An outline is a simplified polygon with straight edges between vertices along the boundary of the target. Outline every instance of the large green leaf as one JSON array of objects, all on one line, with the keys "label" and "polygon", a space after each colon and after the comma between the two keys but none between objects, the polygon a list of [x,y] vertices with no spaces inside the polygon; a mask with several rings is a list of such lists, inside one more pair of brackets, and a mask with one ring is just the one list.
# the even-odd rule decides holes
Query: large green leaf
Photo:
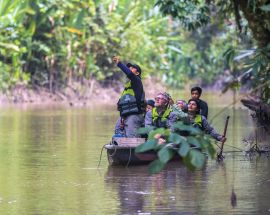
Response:
[{"label": "large green leaf", "polygon": [[204,165],[206,160],[206,157],[201,151],[193,149],[194,150],[190,150],[189,155],[191,164],[197,169],[201,169]]},{"label": "large green leaf", "polygon": [[198,139],[199,138],[196,138],[192,136],[188,136],[187,138],[187,142],[192,146],[194,146],[198,148],[201,148],[201,145]]},{"label": "large green leaf", "polygon": [[163,148],[158,151],[158,155],[159,159],[162,163],[166,163],[173,157],[174,153],[174,151],[166,146],[163,147]]},{"label": "large green leaf", "polygon": [[155,149],[155,148],[157,145],[157,140],[155,139],[149,139],[149,140],[142,144],[136,147],[135,152],[140,153],[138,152],[143,152]]},{"label": "large green leaf", "polygon": [[166,164],[162,162],[159,160],[154,160],[154,161],[150,163],[149,168],[149,170],[148,168],[150,174],[155,174],[159,172],[164,168]]},{"label": "large green leaf", "polygon": [[4,48],[12,50],[18,52],[20,51],[19,47],[17,45],[8,43],[4,43],[0,42],[0,47],[4,47]]},{"label": "large green leaf", "polygon": [[196,134],[200,134],[201,132],[200,130],[196,128],[191,125],[187,125],[180,121],[180,122],[175,123],[173,126],[174,129],[179,129],[181,131],[186,131],[190,132],[190,133],[195,135]]},{"label": "large green leaf", "polygon": [[149,136],[150,140],[151,138],[155,138],[155,137],[157,134],[165,136],[169,136],[170,134],[170,130],[169,129],[159,128],[151,131],[150,130]]},{"label": "large green leaf", "polygon": [[178,144],[182,141],[186,139],[180,135],[175,133],[171,133],[169,137],[169,142],[173,143]]},{"label": "large green leaf", "polygon": [[183,157],[185,157],[188,153],[190,150],[190,146],[186,141],[182,141],[180,145],[180,147],[178,151],[178,154]]}]

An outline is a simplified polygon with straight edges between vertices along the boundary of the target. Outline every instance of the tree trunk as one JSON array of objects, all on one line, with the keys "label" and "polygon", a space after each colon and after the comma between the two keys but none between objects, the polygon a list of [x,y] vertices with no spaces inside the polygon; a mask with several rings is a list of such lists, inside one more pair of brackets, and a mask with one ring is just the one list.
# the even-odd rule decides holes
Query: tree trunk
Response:
[{"label": "tree trunk", "polygon": [[245,0],[238,0],[239,7],[240,9],[243,13],[245,18],[247,19],[249,27],[250,28],[257,43],[258,47],[263,48],[267,46],[270,42],[270,12],[262,11],[259,7],[264,6],[262,5],[270,4],[270,0],[258,0],[253,3],[253,4],[257,4],[255,6],[255,10],[249,5],[251,1]]}]

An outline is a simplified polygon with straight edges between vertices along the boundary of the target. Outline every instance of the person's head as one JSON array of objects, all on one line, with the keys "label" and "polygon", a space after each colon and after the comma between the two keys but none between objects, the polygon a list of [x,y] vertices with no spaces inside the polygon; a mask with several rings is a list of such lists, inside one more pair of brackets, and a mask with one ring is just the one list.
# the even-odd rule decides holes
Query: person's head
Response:
[{"label": "person's head", "polygon": [[188,102],[188,112],[190,113],[199,114],[200,112],[200,105],[198,100],[196,99],[190,99]]},{"label": "person's head", "polygon": [[193,87],[191,90],[191,98],[194,99],[199,99],[202,93],[202,89],[199,87]]},{"label": "person's head", "polygon": [[152,110],[155,106],[155,101],[151,99],[150,99],[146,101],[147,106],[146,107],[146,112],[149,112],[147,111]]},{"label": "person's head", "polygon": [[180,99],[176,101],[176,105],[179,106],[177,107],[184,111],[185,110],[187,110],[187,104],[185,100],[182,100]]},{"label": "person's head", "polygon": [[136,64],[134,64],[128,63],[127,66],[131,71],[134,75],[140,76],[142,71],[141,70],[140,66]]},{"label": "person's head", "polygon": [[165,92],[161,92],[160,94],[159,92],[155,98],[155,107],[160,108],[167,107],[169,104],[171,98],[169,94]]}]

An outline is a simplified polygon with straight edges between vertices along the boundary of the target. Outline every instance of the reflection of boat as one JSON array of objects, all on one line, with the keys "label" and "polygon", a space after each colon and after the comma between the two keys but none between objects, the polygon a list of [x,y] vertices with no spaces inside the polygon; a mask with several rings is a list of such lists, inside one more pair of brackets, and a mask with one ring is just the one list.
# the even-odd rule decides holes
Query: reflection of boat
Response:
[{"label": "reflection of boat", "polygon": [[145,152],[141,153],[137,153],[135,152],[135,148],[139,145],[145,142],[145,138],[113,138],[110,144],[106,144],[103,148],[107,149],[107,155],[110,165],[138,165],[147,164],[156,159],[157,158],[157,154],[156,152],[152,150]]}]

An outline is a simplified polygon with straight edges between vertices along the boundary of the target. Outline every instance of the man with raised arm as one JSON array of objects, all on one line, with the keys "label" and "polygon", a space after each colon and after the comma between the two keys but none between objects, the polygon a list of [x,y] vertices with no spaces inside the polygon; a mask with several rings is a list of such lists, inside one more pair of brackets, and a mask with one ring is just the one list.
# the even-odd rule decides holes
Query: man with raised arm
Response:
[{"label": "man with raised arm", "polygon": [[145,103],[145,95],[141,78],[141,69],[138,64],[133,64],[129,63],[126,65],[121,62],[119,56],[114,56],[113,60],[120,69],[124,72],[127,77],[129,81],[127,82],[123,91],[117,104],[120,115],[119,119],[117,121],[115,128],[115,134],[125,137],[140,137],[137,133],[137,129],[143,126],[144,121]]}]

